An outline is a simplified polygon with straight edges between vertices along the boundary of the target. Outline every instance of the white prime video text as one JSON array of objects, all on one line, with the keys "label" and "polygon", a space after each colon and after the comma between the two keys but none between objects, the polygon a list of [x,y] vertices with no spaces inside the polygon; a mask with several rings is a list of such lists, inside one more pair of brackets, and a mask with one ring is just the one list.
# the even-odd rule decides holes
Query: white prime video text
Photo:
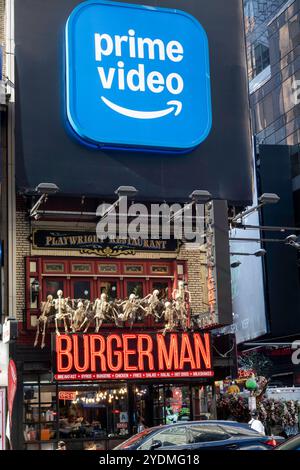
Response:
[{"label": "white prime video text", "polygon": [[131,28],[126,36],[103,34],[96,33],[94,36],[95,40],[95,58],[97,62],[102,62],[105,57],[113,56],[124,60],[118,60],[115,67],[109,67],[108,70],[102,65],[98,67],[98,71],[101,84],[104,89],[111,89],[114,85],[114,89],[125,90],[127,85],[129,90],[136,92],[145,92],[147,88],[151,93],[160,93],[167,89],[172,95],[178,95],[184,90],[184,81],[181,75],[177,73],[170,73],[165,77],[161,72],[156,70],[146,73],[144,64],[138,64],[136,68],[128,68],[124,56],[130,59],[138,59],[142,60],[146,59],[149,63],[156,59],[162,62],[168,60],[172,63],[178,63],[182,61],[184,57],[184,50],[182,45],[179,41],[173,40],[165,44],[163,40],[137,37],[134,30]]}]

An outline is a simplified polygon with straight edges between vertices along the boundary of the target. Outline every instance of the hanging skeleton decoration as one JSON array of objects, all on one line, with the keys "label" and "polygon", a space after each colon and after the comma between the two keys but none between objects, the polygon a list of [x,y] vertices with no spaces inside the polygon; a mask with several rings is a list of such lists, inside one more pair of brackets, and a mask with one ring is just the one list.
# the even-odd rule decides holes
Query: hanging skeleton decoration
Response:
[{"label": "hanging skeleton decoration", "polygon": [[165,307],[163,313],[165,322],[165,326],[162,334],[165,336],[167,332],[170,332],[174,330],[176,325],[175,320],[175,311],[174,306],[175,305],[168,301],[165,303]]},{"label": "hanging skeleton decoration", "polygon": [[176,322],[179,327],[186,331],[188,324],[188,315],[191,298],[190,292],[186,289],[184,281],[178,281],[178,288],[173,290],[172,297],[175,303]]},{"label": "hanging skeleton decoration", "polygon": [[85,333],[87,332],[90,326],[94,319],[94,316],[93,305],[89,300],[85,300],[84,303],[84,310],[83,321],[81,324],[79,329],[82,330],[82,329],[85,325],[85,329],[82,331]]},{"label": "hanging skeleton decoration", "polygon": [[112,310],[112,306],[111,305],[108,301],[107,295],[103,292],[100,297],[96,299],[93,306],[93,310],[95,313],[94,320],[95,318],[95,333],[99,332],[99,330],[102,324],[107,318],[108,321],[110,312]]},{"label": "hanging skeleton decoration", "polygon": [[145,315],[145,317],[150,316],[152,316],[156,321],[160,321],[162,318],[164,306],[163,302],[160,300],[159,295],[160,294],[159,290],[155,289],[152,293],[153,294],[148,294],[142,301],[143,304],[146,300]]},{"label": "hanging skeleton decoration", "polygon": [[68,318],[71,325],[72,323],[72,310],[68,304],[69,299],[65,298],[63,298],[63,291],[58,289],[57,294],[57,299],[54,300],[54,304],[56,312],[55,317],[56,334],[59,336],[60,334],[58,327],[58,322],[62,320],[63,320],[64,325],[65,333],[69,333],[67,319]]},{"label": "hanging skeleton decoration", "polygon": [[146,311],[141,304],[141,300],[133,293],[129,295],[129,299],[117,304],[114,310],[116,314],[117,325],[118,327],[120,321],[124,323],[128,321],[131,329],[136,320],[142,318],[141,310]]},{"label": "hanging skeleton decoration", "polygon": [[85,310],[84,305],[82,301],[79,301],[72,317],[72,321],[71,328],[72,332],[74,333],[80,330],[81,325],[84,319]]},{"label": "hanging skeleton decoration", "polygon": [[98,333],[103,323],[110,323],[114,322],[117,327],[123,327],[127,324],[131,329],[136,322],[144,319],[150,316],[156,321],[165,323],[163,331],[163,335],[180,328],[185,331],[189,328],[188,321],[189,308],[191,299],[190,293],[187,289],[183,281],[178,281],[178,287],[172,291],[172,300],[161,300],[159,296],[160,292],[156,288],[153,292],[142,299],[140,299],[133,293],[124,301],[117,299],[109,301],[106,293],[102,293],[93,303],[89,300],[63,298],[63,291],[58,289],[57,298],[53,299],[52,295],[48,295],[47,300],[41,303],[41,314],[38,319],[34,345],[37,346],[40,334],[42,334],[41,348],[45,348],[45,335],[47,326],[54,317],[55,322],[55,330],[57,335],[60,335],[59,326],[62,321],[63,323],[65,334],[82,332],[86,333],[93,324],[95,325],[95,332]]},{"label": "hanging skeleton decoration", "polygon": [[42,334],[41,348],[42,350],[45,346],[45,337],[46,329],[50,314],[53,309],[53,297],[52,295],[48,295],[46,301],[41,303],[41,314],[38,319],[37,322],[37,326],[35,339],[34,346],[35,347],[37,346],[40,333]]}]

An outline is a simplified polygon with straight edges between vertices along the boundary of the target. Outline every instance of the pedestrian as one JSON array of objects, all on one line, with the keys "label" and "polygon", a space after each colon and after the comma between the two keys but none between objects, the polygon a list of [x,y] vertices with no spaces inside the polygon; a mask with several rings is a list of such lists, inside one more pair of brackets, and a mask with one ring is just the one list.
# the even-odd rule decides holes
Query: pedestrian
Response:
[{"label": "pedestrian", "polygon": [[257,411],[253,411],[251,414],[251,418],[252,417],[248,424],[250,425],[251,429],[252,429],[260,433],[261,434],[265,435],[265,429],[263,423],[259,420],[259,416]]},{"label": "pedestrian", "polygon": [[67,444],[63,441],[59,441],[58,444],[58,446],[56,450],[67,450],[66,445]]},{"label": "pedestrian", "polygon": [[138,425],[137,427],[137,431],[138,433],[144,431],[146,428],[145,424],[144,419],[143,417],[139,417]]}]

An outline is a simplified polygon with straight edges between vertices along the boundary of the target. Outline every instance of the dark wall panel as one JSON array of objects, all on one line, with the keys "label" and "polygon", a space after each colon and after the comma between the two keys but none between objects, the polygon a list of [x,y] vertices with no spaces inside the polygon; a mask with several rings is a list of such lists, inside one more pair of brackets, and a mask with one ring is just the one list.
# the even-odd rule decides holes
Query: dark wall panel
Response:
[{"label": "dark wall panel", "polygon": [[[267,254],[265,259],[266,263],[267,296],[271,333],[275,336],[283,336],[300,333],[300,293],[299,276],[297,264],[297,249],[282,243],[271,242],[266,244]],[[291,173],[290,150],[288,146],[260,146],[260,157],[261,163],[260,168],[261,192],[275,192],[281,197],[279,204],[266,206],[263,212],[263,224],[269,226],[286,226],[291,227],[295,225],[294,218],[293,197]],[[265,238],[284,239],[292,233],[264,232]]]},{"label": "dark wall panel", "polygon": [[56,182],[64,194],[78,194],[108,196],[120,185],[134,185],[139,189],[141,198],[161,200],[185,200],[194,189],[207,189],[216,197],[238,202],[250,202],[252,198],[251,177],[251,161],[247,83],[243,29],[242,0],[231,0],[224,5],[224,0],[137,0],[133,3],[181,9],[195,16],[206,30],[209,39],[213,122],[212,130],[204,143],[186,155],[161,155],[151,153],[91,150],[81,145],[68,133],[65,125],[64,96],[64,31],[66,21],[73,9],[81,2],[77,0],[15,0],[16,82],[16,145],[17,183],[19,188],[32,188],[41,182]]}]

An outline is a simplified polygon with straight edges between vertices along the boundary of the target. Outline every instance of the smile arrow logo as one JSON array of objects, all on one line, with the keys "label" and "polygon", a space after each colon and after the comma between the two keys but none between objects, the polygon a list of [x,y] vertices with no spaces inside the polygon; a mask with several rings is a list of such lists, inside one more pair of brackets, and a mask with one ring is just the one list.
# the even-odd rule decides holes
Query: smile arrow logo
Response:
[{"label": "smile arrow logo", "polygon": [[137,119],[155,119],[163,117],[174,112],[174,115],[177,116],[181,113],[182,109],[182,102],[175,100],[168,101],[167,104],[169,107],[165,109],[157,111],[141,111],[133,110],[126,108],[120,106],[112,102],[103,96],[101,96],[101,99],[109,108],[118,113],[125,116]]}]

